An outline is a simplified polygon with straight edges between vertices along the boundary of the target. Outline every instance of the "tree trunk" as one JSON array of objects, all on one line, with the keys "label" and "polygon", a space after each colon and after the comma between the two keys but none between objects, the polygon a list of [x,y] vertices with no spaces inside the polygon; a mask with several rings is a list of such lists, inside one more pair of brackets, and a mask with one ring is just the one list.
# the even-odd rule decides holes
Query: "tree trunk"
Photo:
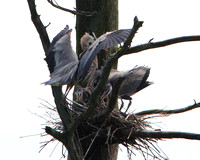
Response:
[{"label": "tree trunk", "polygon": [[[80,54],[82,50],[81,51],[80,43],[80,39],[84,34],[86,32],[91,31],[95,33],[97,37],[98,37],[104,33],[118,29],[118,0],[76,0],[76,8],[79,10],[83,11],[87,11],[93,13],[93,16],[89,16],[77,15],[76,24],[76,28],[77,48],[77,53]],[[99,62],[99,66],[103,66],[104,64],[102,60],[103,59],[105,58],[105,54],[99,54],[98,56]]]},{"label": "tree trunk", "polygon": [[[98,37],[104,33],[118,29],[118,0],[76,0],[76,6],[77,10],[84,11],[89,11],[96,14],[92,15],[94,16],[89,16],[77,15],[76,24],[76,30],[77,48],[77,52],[79,55],[82,51],[80,45],[80,39],[84,34],[86,32],[91,31],[95,33],[97,37]],[[116,160],[117,158],[118,149],[118,145],[108,145],[103,142],[102,143],[98,142],[99,143],[94,143],[91,147],[86,157],[86,160],[90,159],[91,160]],[[104,64],[103,59],[105,58],[105,54],[99,54],[98,56],[99,62],[99,66],[101,66]],[[82,142],[83,151],[84,153],[86,152],[88,148],[88,144]],[[117,64],[115,67],[116,68]]]},{"label": "tree trunk", "polygon": [[79,10],[84,11],[88,11],[93,13],[97,13],[92,16],[87,16],[77,15],[76,24],[76,28],[77,48],[77,52],[79,53],[81,52],[80,43],[80,39],[84,34],[86,32],[91,31],[95,33],[97,37],[98,37],[104,33],[110,31],[112,31],[118,29],[118,0],[76,0],[76,8]]}]

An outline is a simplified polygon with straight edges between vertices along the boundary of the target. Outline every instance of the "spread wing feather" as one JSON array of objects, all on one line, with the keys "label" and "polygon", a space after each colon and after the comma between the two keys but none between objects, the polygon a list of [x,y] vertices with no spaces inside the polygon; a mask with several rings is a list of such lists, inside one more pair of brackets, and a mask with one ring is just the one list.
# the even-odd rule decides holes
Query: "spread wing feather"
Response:
[{"label": "spread wing feather", "polygon": [[75,77],[78,66],[78,62],[74,63],[75,62],[61,66],[57,67],[56,66],[54,72],[50,75],[51,79],[49,81],[45,82],[43,83],[47,85],[50,85],[61,86],[65,84],[69,84],[72,83]]},{"label": "spread wing feather", "polygon": [[101,50],[110,48],[125,41],[129,35],[131,30],[132,29],[122,29],[124,30],[119,30],[111,32],[109,32],[99,37],[89,48],[82,57],[80,61],[80,63],[77,74],[77,80],[84,79],[87,74],[92,62],[94,59],[94,58],[100,51]]}]

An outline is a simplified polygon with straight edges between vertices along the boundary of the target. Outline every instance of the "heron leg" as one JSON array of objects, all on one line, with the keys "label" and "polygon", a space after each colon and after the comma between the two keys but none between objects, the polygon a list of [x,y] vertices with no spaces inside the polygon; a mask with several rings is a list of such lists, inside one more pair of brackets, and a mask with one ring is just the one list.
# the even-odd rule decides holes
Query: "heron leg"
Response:
[{"label": "heron leg", "polygon": [[119,111],[122,111],[120,110],[124,107],[124,103],[122,98],[121,100],[121,105]]},{"label": "heron leg", "polygon": [[129,103],[125,112],[126,113],[130,107],[132,103],[132,99],[128,101],[130,102]]},{"label": "heron leg", "polygon": [[[126,113],[130,107],[132,103],[132,98],[128,95],[122,95],[121,97],[121,101],[122,99],[129,100],[129,103],[124,113]],[[121,108],[120,107],[120,109],[121,109]]]},{"label": "heron leg", "polygon": [[72,86],[67,86],[66,90],[64,96],[65,94],[65,99],[69,93],[70,89],[71,91]]},{"label": "heron leg", "polygon": [[64,96],[62,100],[63,105],[64,104],[67,96],[69,93],[69,92],[73,86],[74,85],[67,85],[67,86]]}]

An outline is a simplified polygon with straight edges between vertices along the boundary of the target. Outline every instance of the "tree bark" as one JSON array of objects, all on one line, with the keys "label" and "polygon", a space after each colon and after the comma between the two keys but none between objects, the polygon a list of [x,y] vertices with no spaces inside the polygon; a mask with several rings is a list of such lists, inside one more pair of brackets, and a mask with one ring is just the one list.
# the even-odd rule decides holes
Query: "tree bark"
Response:
[{"label": "tree bark", "polygon": [[[118,0],[76,0],[76,9],[80,11],[88,11],[94,13],[93,16],[89,16],[77,15],[76,18],[76,31],[77,47],[76,49],[79,55],[82,51],[80,45],[80,39],[85,33],[86,32],[90,32],[90,31],[94,32],[97,37],[109,31],[117,30],[118,28]],[[118,149],[118,145],[108,145],[104,143],[96,143],[92,145],[85,159],[96,160],[116,160],[117,158]],[[98,55],[99,65],[99,67],[104,65],[103,59],[106,58],[104,53]],[[83,150],[84,154],[86,152],[88,148],[88,144],[82,143]],[[117,66],[117,64],[115,64],[115,69]]]},{"label": "tree bark", "polygon": [[97,37],[98,37],[104,33],[110,31],[118,29],[118,0],[76,0],[76,6],[77,10],[93,12],[97,13],[92,16],[89,16],[77,15],[76,22],[76,28],[77,48],[77,52],[80,53],[81,51],[80,43],[80,39],[84,34],[86,32],[91,31],[95,33]]}]

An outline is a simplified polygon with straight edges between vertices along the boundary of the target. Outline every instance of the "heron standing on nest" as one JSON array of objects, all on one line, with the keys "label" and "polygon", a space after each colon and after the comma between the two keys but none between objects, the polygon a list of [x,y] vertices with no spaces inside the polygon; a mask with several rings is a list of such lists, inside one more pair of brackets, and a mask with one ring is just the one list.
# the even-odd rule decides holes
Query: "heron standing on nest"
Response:
[{"label": "heron standing on nest", "polygon": [[[119,89],[118,95],[121,100],[122,104],[120,108],[120,110],[122,109],[124,102],[123,104],[123,100],[129,100],[129,102],[128,106],[126,110],[127,111],[130,106],[132,102],[132,100],[131,96],[143,89],[147,87],[153,83],[146,80],[148,79],[150,72],[150,68],[141,66],[139,67],[134,67],[133,69],[125,71],[120,71],[113,69],[111,71],[108,80],[107,89],[109,90],[104,90],[101,97],[103,100],[111,91],[112,87],[110,87],[110,85],[113,86],[117,82],[119,78],[124,77],[125,77],[125,79],[123,83],[121,85]],[[102,70],[97,70],[95,73],[95,77],[94,84],[93,83],[94,87],[98,82],[102,75]]]}]

